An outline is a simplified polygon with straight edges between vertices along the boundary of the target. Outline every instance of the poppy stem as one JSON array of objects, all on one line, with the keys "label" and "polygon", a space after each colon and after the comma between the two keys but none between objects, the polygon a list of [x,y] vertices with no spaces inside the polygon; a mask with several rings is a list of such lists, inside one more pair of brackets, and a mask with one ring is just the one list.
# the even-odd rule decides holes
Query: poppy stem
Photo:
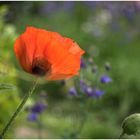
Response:
[{"label": "poppy stem", "polygon": [[23,107],[28,99],[32,94],[33,93],[38,82],[38,78],[33,84],[32,88],[31,88],[27,94],[26,94],[21,102],[12,116],[9,120],[8,122],[2,131],[0,135],[0,139],[2,139],[5,135],[9,128],[12,123],[20,112]]}]

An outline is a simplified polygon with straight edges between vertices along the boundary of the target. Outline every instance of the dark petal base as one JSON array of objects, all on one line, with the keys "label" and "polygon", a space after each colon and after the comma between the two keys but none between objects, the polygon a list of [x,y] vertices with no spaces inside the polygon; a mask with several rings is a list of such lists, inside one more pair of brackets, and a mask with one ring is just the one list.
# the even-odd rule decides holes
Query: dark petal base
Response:
[{"label": "dark petal base", "polygon": [[47,71],[37,66],[35,66],[34,68],[33,66],[32,72],[33,74],[41,76],[45,76],[46,72]]}]

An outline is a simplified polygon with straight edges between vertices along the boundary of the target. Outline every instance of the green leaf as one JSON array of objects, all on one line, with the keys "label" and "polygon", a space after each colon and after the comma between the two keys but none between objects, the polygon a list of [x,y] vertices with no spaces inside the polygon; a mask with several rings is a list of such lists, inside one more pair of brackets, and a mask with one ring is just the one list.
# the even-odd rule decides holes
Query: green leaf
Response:
[{"label": "green leaf", "polygon": [[10,84],[0,83],[0,90],[2,90],[13,89],[11,90],[15,89],[15,86],[14,86]]}]

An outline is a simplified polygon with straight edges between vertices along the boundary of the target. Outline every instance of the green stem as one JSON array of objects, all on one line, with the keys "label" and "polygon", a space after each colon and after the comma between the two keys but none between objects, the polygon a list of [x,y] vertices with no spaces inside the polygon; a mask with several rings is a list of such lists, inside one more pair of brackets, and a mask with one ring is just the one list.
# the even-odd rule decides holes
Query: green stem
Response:
[{"label": "green stem", "polygon": [[34,83],[32,88],[30,89],[32,90],[29,90],[28,94],[26,94],[20,104],[17,108],[16,110],[6,125],[2,131],[0,135],[0,139],[2,139],[5,135],[9,128],[11,124],[15,119],[25,104],[28,99],[32,94],[35,89],[35,88],[37,84],[37,80],[38,81],[37,79]]}]

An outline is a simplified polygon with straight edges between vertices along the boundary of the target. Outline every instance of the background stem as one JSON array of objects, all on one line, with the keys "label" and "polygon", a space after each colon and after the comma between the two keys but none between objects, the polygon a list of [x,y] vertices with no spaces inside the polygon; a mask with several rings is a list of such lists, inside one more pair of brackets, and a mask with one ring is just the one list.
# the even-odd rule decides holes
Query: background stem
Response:
[{"label": "background stem", "polygon": [[39,119],[37,123],[38,127],[38,139],[42,139],[42,128],[41,117],[41,113],[38,117],[38,119]]}]

